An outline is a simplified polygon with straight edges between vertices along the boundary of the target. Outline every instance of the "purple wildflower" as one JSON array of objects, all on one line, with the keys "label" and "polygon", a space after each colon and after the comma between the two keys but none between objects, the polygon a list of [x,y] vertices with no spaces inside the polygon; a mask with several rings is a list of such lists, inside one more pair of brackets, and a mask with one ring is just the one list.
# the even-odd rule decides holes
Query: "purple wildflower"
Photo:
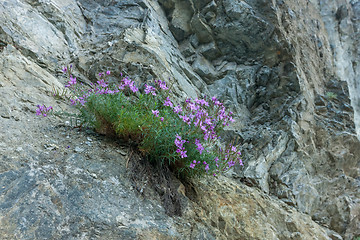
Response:
[{"label": "purple wildflower", "polygon": [[218,115],[218,120],[221,120],[225,118],[226,117],[225,112],[225,108],[223,107],[219,110]]},{"label": "purple wildflower", "polygon": [[201,152],[205,149],[204,148],[198,139],[195,139],[195,145],[198,147],[196,149],[198,150],[201,155],[203,153]]},{"label": "purple wildflower", "polygon": [[105,82],[104,79],[99,80],[101,81],[97,81],[98,85],[105,88],[106,87],[108,86],[108,83]]},{"label": "purple wildflower", "polygon": [[[234,122],[235,121],[232,116],[228,115],[227,117],[227,121],[232,122]],[[227,122],[227,124],[228,124],[228,123]]]},{"label": "purple wildflower", "polygon": [[182,158],[186,158],[187,157],[186,152],[188,151],[181,151],[180,154],[181,159]]},{"label": "purple wildflower", "polygon": [[194,103],[190,103],[192,102],[188,103],[187,107],[190,108],[191,111],[195,111],[199,110],[199,106],[198,106]]},{"label": "purple wildflower", "polygon": [[129,86],[130,88],[133,93],[137,92],[138,90],[138,89],[135,85],[133,81],[130,86],[129,84]]},{"label": "purple wildflower", "polygon": [[235,165],[235,162],[231,160],[228,162],[229,168],[230,168]]},{"label": "purple wildflower", "polygon": [[210,118],[206,118],[204,122],[206,123],[204,124],[211,125],[211,123],[212,123]]},{"label": "purple wildflower", "polygon": [[106,74],[109,75],[112,73],[108,70],[107,72],[106,70]]},{"label": "purple wildflower", "polygon": [[139,89],[135,86],[135,82],[131,80],[126,77],[122,79],[122,83],[118,86],[119,90],[124,90],[127,85],[133,93],[137,92],[138,90]]},{"label": "purple wildflower", "polygon": [[197,164],[196,160],[192,160],[194,161],[190,164],[190,168],[192,168],[193,169],[196,165]]},{"label": "purple wildflower", "polygon": [[168,106],[173,107],[173,103],[171,101],[169,97],[167,97],[165,103],[164,101],[164,106]]},{"label": "purple wildflower", "polygon": [[157,110],[152,110],[152,113],[157,117],[159,117],[159,111]]},{"label": "purple wildflower", "polygon": [[210,168],[208,164],[205,166],[206,173],[207,172],[209,172],[207,171],[211,169]]},{"label": "purple wildflower", "polygon": [[216,97],[214,97],[210,100],[212,100],[215,106],[220,106],[223,104],[219,101],[218,100]]},{"label": "purple wildflower", "polygon": [[54,109],[52,108],[54,107],[50,106],[46,108],[45,105],[37,105],[38,109],[36,109],[36,115],[41,116],[39,115],[44,115],[42,116],[46,117],[48,112],[51,112],[49,111]]},{"label": "purple wildflower", "polygon": [[198,100],[200,99],[194,100],[198,103],[197,104],[208,106],[209,106],[208,102],[206,100],[202,99]]},{"label": "purple wildflower", "polygon": [[168,90],[169,89],[166,85],[165,81],[158,80],[154,81],[159,85],[160,88],[164,90]]},{"label": "purple wildflower", "polygon": [[37,105],[38,109],[36,109],[36,115],[42,115],[42,111],[44,110],[44,106],[40,105]]},{"label": "purple wildflower", "polygon": [[173,109],[175,113],[178,113],[182,112],[182,109],[180,105],[177,106],[173,108]]},{"label": "purple wildflower", "polygon": [[156,96],[156,91],[155,93],[156,90],[153,86],[145,84],[146,88],[146,89],[143,91],[147,94],[151,93],[152,95]]},{"label": "purple wildflower", "polygon": [[79,97],[78,101],[83,107],[87,101],[85,101],[84,97]]},{"label": "purple wildflower", "polygon": [[182,121],[186,123],[189,125],[191,124],[190,118],[186,115],[183,116],[179,115],[180,118],[184,120]]},{"label": "purple wildflower", "polygon": [[131,80],[126,77],[122,79],[122,80],[124,84],[124,86],[126,86],[130,84]]},{"label": "purple wildflower", "polygon": [[76,77],[74,77],[70,76],[70,80],[66,86],[65,84],[65,87],[69,87],[76,84]]},{"label": "purple wildflower", "polygon": [[183,143],[187,142],[184,140],[182,140],[181,135],[180,137],[177,133],[176,138],[174,142],[177,147],[182,148],[183,147]]},{"label": "purple wildflower", "polygon": [[198,117],[196,121],[194,121],[194,126],[196,126],[200,123],[200,119]]}]

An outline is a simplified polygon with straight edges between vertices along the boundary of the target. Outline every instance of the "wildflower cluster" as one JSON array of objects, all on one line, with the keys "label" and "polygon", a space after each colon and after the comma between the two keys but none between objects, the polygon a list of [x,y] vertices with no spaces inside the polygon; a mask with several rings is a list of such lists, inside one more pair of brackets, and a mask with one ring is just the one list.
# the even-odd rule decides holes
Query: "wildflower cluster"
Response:
[{"label": "wildflower cluster", "polygon": [[187,157],[186,152],[188,151],[185,151],[185,147],[182,145],[187,142],[186,140],[182,140],[181,136],[177,135],[176,134],[176,138],[174,142],[177,148],[176,152],[179,153],[181,158],[185,158]]},{"label": "wildflower cluster", "polygon": [[[188,139],[183,140],[181,135],[177,134],[174,143],[177,148],[176,152],[178,153],[180,158],[184,158],[188,157],[186,148],[183,146],[186,142],[189,148],[195,149],[198,153],[195,153],[198,159],[203,153],[207,161],[199,161],[193,160],[188,163],[190,169],[201,168],[207,173],[211,172],[214,175],[221,172],[226,171],[235,165],[235,159],[242,166],[242,161],[240,158],[241,152],[237,151],[235,146],[229,145],[224,153],[220,148],[217,154],[212,153],[216,140],[221,137],[217,134],[226,126],[235,121],[232,117],[233,112],[226,113],[225,108],[221,102],[214,96],[209,102],[204,99],[195,99],[194,101],[189,98],[185,100],[184,108],[179,105],[175,106],[171,101],[169,97],[167,97],[164,102],[164,106],[170,107],[173,111],[181,119],[186,130],[184,135]],[[235,153],[237,154],[231,154],[230,149]],[[224,164],[226,161],[227,165]]]},{"label": "wildflower cluster", "polygon": [[72,92],[74,97],[70,99],[71,105],[76,105],[80,104],[81,106],[85,106],[89,97],[94,95],[115,94],[120,93],[118,92],[123,91],[128,88],[134,93],[138,91],[138,89],[135,85],[135,82],[127,78],[126,77],[122,79],[120,84],[114,88],[110,87],[106,79],[111,73],[110,71],[102,72],[98,74],[100,79],[95,83],[91,83],[91,88],[87,89],[82,83],[77,84],[76,77],[73,77],[70,71],[68,71],[72,66],[70,68],[64,67],[63,70],[64,73],[68,73],[70,80],[65,86],[67,88]]},{"label": "wildflower cluster", "polygon": [[[172,100],[170,96],[171,91],[164,81],[156,80],[151,83],[145,83],[142,91],[137,88],[135,82],[125,76],[119,83],[110,85],[107,81],[110,71],[99,73],[99,80],[89,86],[78,83],[76,78],[71,74],[72,66],[63,68],[63,72],[68,74],[69,80],[65,87],[73,93],[70,103],[80,109],[80,116],[84,123],[92,126],[100,132],[104,129],[112,129],[118,137],[128,141],[138,148],[148,159],[170,165],[177,173],[187,175],[201,175],[205,173],[215,175],[227,171],[237,163],[241,165],[240,152],[234,144],[228,144],[223,150],[219,141],[221,131],[233,121],[232,112],[227,112],[224,106],[216,97],[200,99],[186,99],[184,103],[180,104]],[[39,107],[39,112],[45,116],[50,109]]]},{"label": "wildflower cluster", "polygon": [[41,115],[45,117],[50,113],[52,112],[53,108],[52,106],[47,107],[44,105],[37,105],[36,114],[36,115],[40,116]]}]

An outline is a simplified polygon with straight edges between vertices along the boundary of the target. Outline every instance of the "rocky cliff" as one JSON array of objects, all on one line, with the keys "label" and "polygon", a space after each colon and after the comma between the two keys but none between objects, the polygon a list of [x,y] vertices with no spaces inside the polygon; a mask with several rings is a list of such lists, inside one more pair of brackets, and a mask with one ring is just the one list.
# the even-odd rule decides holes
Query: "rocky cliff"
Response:
[{"label": "rocky cliff", "polygon": [[[102,1],[78,0],[2,0],[0,4],[0,120],[0,233],[3,239],[301,239],[355,239],[360,236],[360,165],[359,32],[360,2],[356,0],[157,0],[106,0]],[[151,180],[134,161],[128,162],[132,153],[120,142],[87,130],[78,131],[72,127],[72,119],[49,118],[42,119],[35,116],[35,106],[42,103],[67,111],[75,111],[52,95],[53,88],[61,89],[66,81],[61,72],[61,66],[74,63],[77,75],[84,83],[94,81],[98,72],[105,69],[111,70],[118,77],[121,71],[139,83],[154,78],[166,79],[176,86],[175,95],[180,99],[205,95],[217,96],[236,113],[237,122],[227,129],[227,138],[238,137],[241,143],[245,166],[236,168],[224,177],[182,182],[174,178],[168,179],[177,189],[178,201],[166,200],[166,182],[150,184]]]}]

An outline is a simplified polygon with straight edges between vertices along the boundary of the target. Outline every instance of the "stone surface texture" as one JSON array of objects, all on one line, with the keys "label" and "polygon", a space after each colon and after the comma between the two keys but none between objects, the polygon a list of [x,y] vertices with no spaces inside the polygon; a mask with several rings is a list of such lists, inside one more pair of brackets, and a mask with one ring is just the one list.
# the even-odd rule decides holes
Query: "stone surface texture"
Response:
[{"label": "stone surface texture", "polygon": [[[0,239],[357,239],[360,235],[360,57],[360,0],[130,0],[0,0]],[[168,216],[157,191],[148,186],[145,179],[140,188],[130,180],[127,166],[130,150],[120,142],[87,130],[73,129],[73,119],[35,117],[36,104],[44,104],[63,111],[75,112],[64,101],[53,96],[54,89],[62,89],[66,80],[61,71],[63,65],[74,64],[76,77],[85,83],[95,81],[98,72],[110,69],[116,77],[122,72],[140,84],[151,79],[164,79],[175,85],[174,96],[181,100],[187,97],[216,96],[235,112],[237,122],[227,129],[225,139],[238,138],[241,145],[245,166],[235,168],[225,176],[182,183],[176,179],[181,197],[182,216]]]}]

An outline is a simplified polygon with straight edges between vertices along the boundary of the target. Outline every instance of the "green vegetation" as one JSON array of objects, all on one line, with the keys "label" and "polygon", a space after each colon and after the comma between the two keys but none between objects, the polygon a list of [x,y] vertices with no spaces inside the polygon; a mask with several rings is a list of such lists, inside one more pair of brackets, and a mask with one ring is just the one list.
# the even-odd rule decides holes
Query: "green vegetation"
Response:
[{"label": "green vegetation", "polygon": [[[163,81],[157,80],[149,84],[145,84],[143,90],[139,91],[134,82],[126,77],[121,80],[119,84],[109,85],[106,80],[111,72],[99,73],[99,80],[89,88],[77,83],[76,78],[71,75],[71,67],[62,70],[69,74],[70,80],[66,86],[74,97],[69,98],[71,104],[77,107],[80,112],[79,117],[83,124],[94,128],[101,133],[116,136],[126,141],[144,157],[150,161],[165,164],[177,174],[185,177],[192,176],[199,176],[206,174],[217,175],[227,171],[237,163],[241,164],[240,153],[235,145],[229,143],[222,148],[219,143],[220,134],[229,123],[234,121],[232,117],[232,112],[227,112],[223,104],[214,97],[210,99],[187,99],[181,104],[176,104],[170,97],[171,91]],[[52,111],[52,107],[38,106],[37,115],[45,116]]]},{"label": "green vegetation", "polygon": [[328,92],[326,93],[326,97],[329,101],[330,100],[337,98],[337,94],[336,94],[332,92]]}]

